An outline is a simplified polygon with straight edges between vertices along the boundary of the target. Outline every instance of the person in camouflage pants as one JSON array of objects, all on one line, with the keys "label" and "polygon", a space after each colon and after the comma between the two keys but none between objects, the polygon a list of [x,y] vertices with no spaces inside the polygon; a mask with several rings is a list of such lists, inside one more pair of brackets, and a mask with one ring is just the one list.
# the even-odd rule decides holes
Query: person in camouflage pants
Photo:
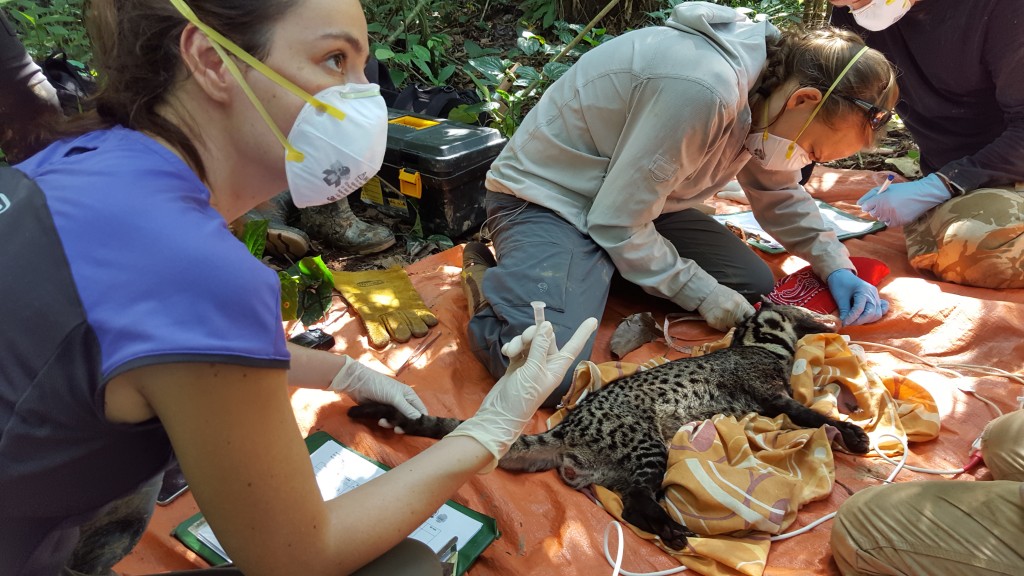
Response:
[{"label": "person in camouflage pants", "polygon": [[967,11],[962,0],[914,0],[908,12],[889,26],[871,31],[856,22],[871,10],[889,9],[878,0],[830,0],[834,7],[831,23],[861,33],[868,45],[881,51],[901,71],[898,78],[901,100],[895,108],[920,149],[923,179],[891,185],[881,196],[875,188],[859,200],[862,209],[890,226],[905,228],[909,261],[917,270],[947,282],[997,289],[1024,287],[1024,73],[1024,34],[1019,33],[1020,3],[1014,0],[974,0]]},{"label": "person in camouflage pants", "polygon": [[967,285],[990,288],[1007,288],[1024,287],[1024,193],[1008,187],[979,189],[947,201],[905,227],[909,260],[915,269],[929,272],[946,281]]}]

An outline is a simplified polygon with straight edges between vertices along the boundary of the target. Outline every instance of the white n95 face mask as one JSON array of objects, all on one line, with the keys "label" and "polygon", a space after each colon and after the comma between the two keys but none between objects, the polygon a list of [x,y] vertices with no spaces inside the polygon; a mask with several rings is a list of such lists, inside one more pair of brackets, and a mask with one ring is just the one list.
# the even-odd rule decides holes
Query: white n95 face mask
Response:
[{"label": "white n95 face mask", "polygon": [[316,100],[342,111],[345,119],[339,119],[309,103],[305,104],[296,119],[288,136],[288,141],[293,148],[301,153],[301,158],[295,158],[291,151],[286,151],[286,174],[293,202],[299,208],[324,204],[338,200],[360,188],[378,172],[382,165],[386,149],[388,112],[377,84],[346,84],[328,88],[313,96]]},{"label": "white n95 face mask", "polygon": [[[294,204],[300,208],[325,204],[342,198],[359,188],[377,173],[382,165],[386,149],[388,112],[378,84],[347,84],[330,87],[313,96],[257,59],[215,30],[203,23],[183,0],[169,0],[182,15],[205,34],[230,73],[243,88],[246,95],[285,150],[285,164],[286,176]],[[235,63],[225,50],[232,54],[305,102],[286,138],[254,94]]]},{"label": "white n95 face mask", "polygon": [[851,12],[858,25],[870,31],[880,31],[894,24],[908,12],[912,6],[911,0],[872,0],[869,4],[859,9],[852,9]]},{"label": "white n95 face mask", "polygon": [[808,153],[796,142],[810,125],[829,97],[842,79],[858,60],[869,48],[865,45],[856,53],[836,78],[815,107],[793,140],[789,140],[769,133],[767,129],[768,109],[766,103],[762,108],[766,127],[763,132],[750,134],[745,141],[745,147],[759,164],[767,170],[780,171],[793,171],[801,169],[812,161]]},{"label": "white n95 face mask", "polygon": [[778,171],[798,171],[811,162],[809,154],[798,144],[794,141],[783,138],[770,133],[766,130],[762,133],[753,133],[746,138],[745,147],[757,163],[767,170]]}]

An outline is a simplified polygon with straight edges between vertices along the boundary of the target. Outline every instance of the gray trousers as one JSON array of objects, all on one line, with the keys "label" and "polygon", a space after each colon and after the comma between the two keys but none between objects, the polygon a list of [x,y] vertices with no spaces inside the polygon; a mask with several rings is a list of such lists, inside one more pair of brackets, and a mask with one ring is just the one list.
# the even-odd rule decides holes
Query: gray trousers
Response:
[{"label": "gray trousers", "polygon": [[[587,317],[602,318],[616,269],[609,255],[588,236],[548,209],[505,194],[488,192],[485,203],[488,216],[488,229],[496,252],[497,266],[486,271],[482,284],[482,293],[489,304],[470,319],[468,330],[473,352],[496,379],[504,374],[509,361],[500,352],[500,348],[535,322],[530,301],[539,300],[546,302],[545,319],[552,323],[558,345],[563,345]],[[768,266],[745,244],[715,220],[695,209],[661,215],[654,223],[658,232],[672,243],[681,257],[693,260],[722,284],[734,289],[753,302],[773,289],[774,279]],[[556,405],[570,385],[573,370],[569,369],[561,385],[544,403],[545,408]],[[577,359],[581,361],[590,358],[594,341],[593,335]],[[630,285],[638,298],[655,298]]]}]

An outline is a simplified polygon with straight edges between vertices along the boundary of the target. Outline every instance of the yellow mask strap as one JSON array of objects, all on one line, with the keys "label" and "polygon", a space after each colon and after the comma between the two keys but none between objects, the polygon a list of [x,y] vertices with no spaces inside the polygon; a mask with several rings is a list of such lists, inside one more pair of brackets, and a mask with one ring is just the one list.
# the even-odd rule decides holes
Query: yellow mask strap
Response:
[{"label": "yellow mask strap", "polygon": [[245,80],[237,66],[215,41],[212,45],[222,59],[232,76],[238,81],[244,92],[258,111],[265,122],[286,150],[286,161],[303,162],[304,156],[301,152],[294,148],[269,115],[262,104],[252,91],[251,88]]},{"label": "yellow mask strap", "polygon": [[786,159],[791,158],[796,149],[796,142],[812,122],[823,105],[842,79],[859,59],[869,48],[866,44],[854,56],[841,72],[823,96],[820,102],[813,110],[811,114],[789,146],[787,150]]},{"label": "yellow mask strap", "polygon": [[235,79],[239,82],[247,96],[287,151],[287,160],[302,162],[302,154],[289,144],[287,139],[275,124],[243,78],[237,66],[223,50],[227,50],[274,82],[308,103],[321,112],[325,112],[342,121],[346,115],[337,108],[318,99],[265,65],[215,30],[203,23],[183,0],[170,0],[171,4],[190,22],[207,36]]}]

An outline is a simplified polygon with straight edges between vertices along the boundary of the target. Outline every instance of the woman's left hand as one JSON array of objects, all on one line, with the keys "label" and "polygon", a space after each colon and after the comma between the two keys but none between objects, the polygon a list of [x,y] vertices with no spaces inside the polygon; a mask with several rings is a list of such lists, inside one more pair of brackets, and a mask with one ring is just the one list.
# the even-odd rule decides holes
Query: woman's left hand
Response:
[{"label": "woman's left hand", "polygon": [[854,272],[848,269],[841,269],[833,272],[828,276],[827,283],[831,294],[839,309],[841,323],[845,326],[871,323],[880,319],[889,310],[889,303],[880,297],[876,287],[858,277]]},{"label": "woman's left hand", "polygon": [[391,405],[412,420],[427,414],[426,408],[412,388],[370,368],[349,357],[345,357],[345,363],[331,382],[329,389],[338,392],[344,392],[359,403],[378,402]]}]

